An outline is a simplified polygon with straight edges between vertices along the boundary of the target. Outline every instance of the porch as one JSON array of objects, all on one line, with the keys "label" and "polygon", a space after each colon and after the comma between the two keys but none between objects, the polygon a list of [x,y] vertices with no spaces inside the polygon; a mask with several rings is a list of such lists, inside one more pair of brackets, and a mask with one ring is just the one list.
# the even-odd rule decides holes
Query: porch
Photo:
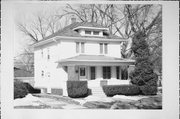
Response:
[{"label": "porch", "polygon": [[[68,76],[68,80],[77,80],[75,81],[83,80],[87,80],[88,82],[88,87],[99,87],[102,85],[103,81],[106,81],[108,86],[109,85],[128,84],[130,83],[129,77],[129,73],[134,69],[134,60],[118,58],[105,56],[103,55],[79,55],[74,57],[62,60],[58,62],[65,71],[67,72]],[[122,71],[125,66],[127,69],[128,74],[127,78],[124,78],[122,72]]]}]

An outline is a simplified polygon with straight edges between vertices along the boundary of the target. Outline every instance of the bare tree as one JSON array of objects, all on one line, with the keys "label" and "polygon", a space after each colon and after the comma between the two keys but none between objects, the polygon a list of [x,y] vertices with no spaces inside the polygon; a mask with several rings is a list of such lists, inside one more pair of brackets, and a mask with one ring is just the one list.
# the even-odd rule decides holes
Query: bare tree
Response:
[{"label": "bare tree", "polygon": [[17,67],[18,68],[19,68],[32,74],[34,74],[34,56],[33,51],[29,48],[24,48],[23,54],[22,52],[20,55],[19,55],[15,57],[15,63]]},{"label": "bare tree", "polygon": [[[162,47],[162,10],[161,5],[154,5],[150,4],[146,5],[132,5],[126,4],[128,5],[101,4],[79,5],[79,7],[75,8],[68,4],[66,8],[67,9],[63,11],[66,13],[62,15],[76,15],[79,20],[84,22],[88,21],[89,22],[96,22],[104,26],[108,27],[111,33],[120,36],[121,38],[128,39],[132,39],[135,34],[139,32],[143,32],[150,47],[150,49],[152,57],[152,61],[154,62],[155,66],[158,66],[161,70]],[[121,53],[124,58],[128,58],[133,57],[132,51],[129,47],[128,43],[124,43],[122,48],[122,52]]]},{"label": "bare tree", "polygon": [[18,22],[17,25],[20,31],[32,41],[34,42],[38,42],[39,40],[43,39],[49,35],[54,33],[58,30],[62,28],[60,22],[61,19],[57,17],[56,16],[55,14],[51,15],[49,15],[45,13],[43,15],[42,11],[41,13],[34,15],[34,20],[30,21],[32,22],[26,23]]}]

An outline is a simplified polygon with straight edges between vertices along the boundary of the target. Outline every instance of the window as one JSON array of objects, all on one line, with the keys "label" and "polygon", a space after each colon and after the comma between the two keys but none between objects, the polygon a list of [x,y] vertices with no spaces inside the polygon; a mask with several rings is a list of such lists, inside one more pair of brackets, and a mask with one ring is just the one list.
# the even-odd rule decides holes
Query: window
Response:
[{"label": "window", "polygon": [[116,67],[116,78],[119,79],[119,67]]},{"label": "window", "polygon": [[49,47],[47,50],[47,58],[49,61],[50,58]]},{"label": "window", "polygon": [[100,43],[100,54],[104,53],[103,52],[103,43]]},{"label": "window", "polygon": [[47,72],[47,77],[50,78],[50,72]]},{"label": "window", "polygon": [[76,42],[76,53],[84,53],[85,51],[85,43],[83,42]]},{"label": "window", "polygon": [[104,53],[107,54],[108,52],[107,43],[105,43],[104,46]]},{"label": "window", "polygon": [[110,79],[111,77],[111,67],[103,67],[103,79]]},{"label": "window", "polygon": [[80,76],[85,76],[85,67],[80,67]]},{"label": "window", "polygon": [[43,59],[43,48],[41,51],[41,56]]},{"label": "window", "polygon": [[41,76],[44,77],[44,71],[41,71]]},{"label": "window", "polygon": [[91,31],[86,30],[85,33],[86,34],[87,34],[91,35]]},{"label": "window", "polygon": [[79,42],[76,42],[76,53],[79,53]]},{"label": "window", "polygon": [[82,41],[81,46],[81,53],[84,53],[84,43]]},{"label": "window", "polygon": [[106,43],[100,43],[100,54],[108,54],[108,44]]},{"label": "window", "polygon": [[99,31],[93,31],[93,35],[99,35]]}]

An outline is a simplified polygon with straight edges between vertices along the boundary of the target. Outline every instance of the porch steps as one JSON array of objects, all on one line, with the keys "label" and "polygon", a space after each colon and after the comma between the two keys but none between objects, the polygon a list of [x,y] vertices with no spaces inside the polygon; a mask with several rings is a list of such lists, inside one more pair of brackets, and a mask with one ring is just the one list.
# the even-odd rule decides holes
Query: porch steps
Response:
[{"label": "porch steps", "polygon": [[102,88],[103,87],[90,87],[92,95],[95,96],[106,97],[106,96]]}]

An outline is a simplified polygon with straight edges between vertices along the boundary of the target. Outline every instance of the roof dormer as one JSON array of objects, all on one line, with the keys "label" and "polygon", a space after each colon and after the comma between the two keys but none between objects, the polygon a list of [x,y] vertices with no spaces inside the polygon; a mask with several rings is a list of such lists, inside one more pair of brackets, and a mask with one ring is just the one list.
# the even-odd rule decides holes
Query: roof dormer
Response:
[{"label": "roof dormer", "polygon": [[90,26],[86,26],[86,25],[90,25],[91,23],[92,22],[88,23],[87,23],[82,26],[79,26],[73,29],[73,30],[78,32],[81,36],[88,36],[101,37],[108,36],[109,32],[109,29],[108,28],[95,26],[95,27]]}]

